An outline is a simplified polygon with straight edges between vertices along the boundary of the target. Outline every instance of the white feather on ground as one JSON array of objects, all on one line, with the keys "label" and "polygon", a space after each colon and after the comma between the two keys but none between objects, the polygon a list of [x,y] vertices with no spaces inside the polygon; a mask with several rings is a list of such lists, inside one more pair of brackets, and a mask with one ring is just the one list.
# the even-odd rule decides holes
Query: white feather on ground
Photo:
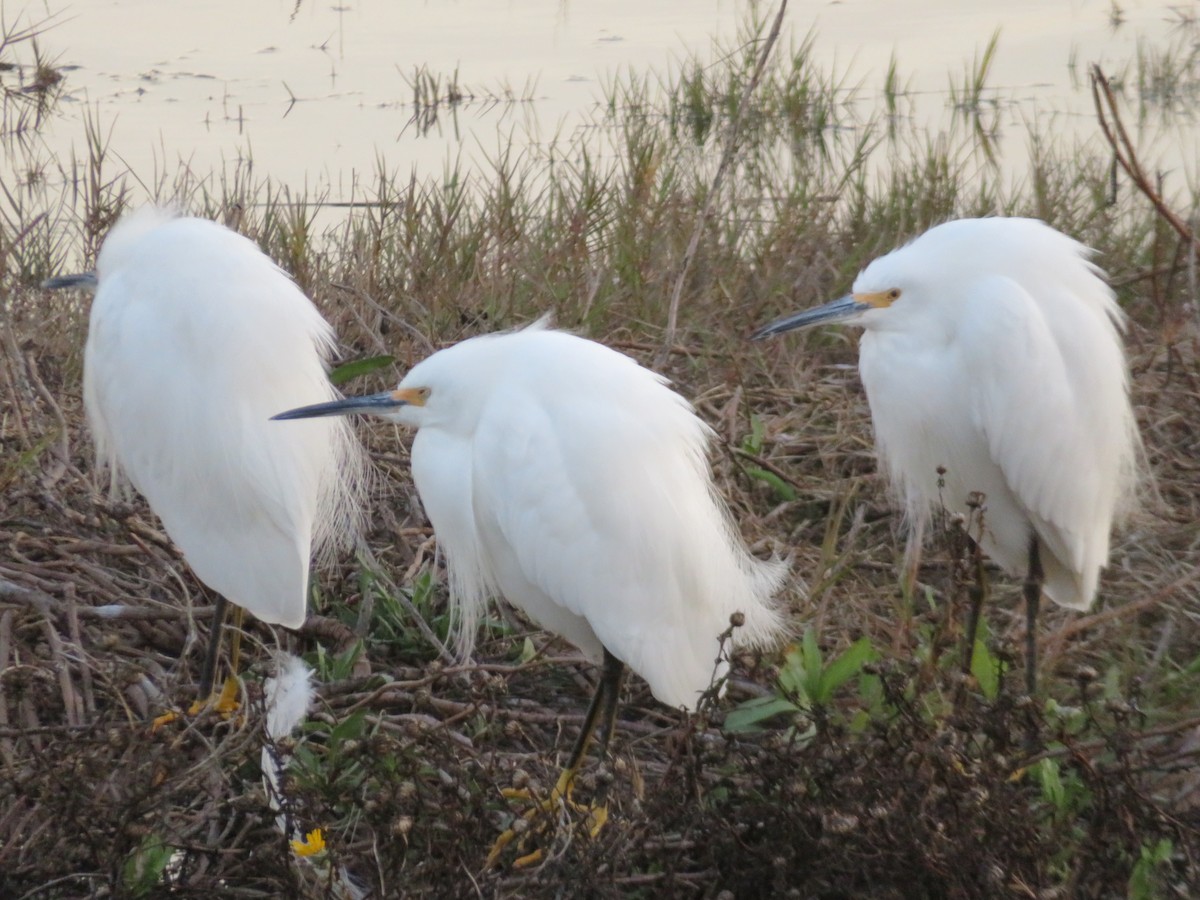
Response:
[{"label": "white feather on ground", "polygon": [[[312,681],[313,672],[302,659],[286,653],[278,658],[277,674],[264,682],[264,693],[266,742],[263,748],[261,762],[269,803],[277,812],[277,826],[288,841],[303,840],[304,831],[291,816],[288,799],[284,791],[284,779],[291,756],[280,749],[279,742],[287,738],[305,721],[317,693]],[[360,900],[367,895],[353,880],[344,868],[338,867],[336,874],[329,873],[327,860],[322,857],[296,857],[315,869],[332,896],[344,900]]]},{"label": "white feather on ground", "polygon": [[278,659],[277,674],[264,681],[264,702],[266,713],[266,733],[267,741],[262,750],[262,766],[268,797],[272,807],[280,811],[277,821],[281,830],[290,839],[294,837],[282,790],[283,779],[290,756],[280,751],[278,743],[289,736],[306,718],[315,694],[312,682],[312,671],[298,656],[284,655]]}]

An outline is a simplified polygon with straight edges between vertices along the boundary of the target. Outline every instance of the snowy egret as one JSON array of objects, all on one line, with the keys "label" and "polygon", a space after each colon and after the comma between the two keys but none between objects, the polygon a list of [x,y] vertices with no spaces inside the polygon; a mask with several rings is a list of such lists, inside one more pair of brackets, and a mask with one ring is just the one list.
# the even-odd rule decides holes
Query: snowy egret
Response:
[{"label": "snowy egret", "polygon": [[765,646],[780,638],[784,628],[783,614],[771,600],[786,572],[782,562],[756,560],[743,545],[713,484],[706,456],[712,433],[683,398],[666,386],[665,380],[616,350],[539,324],[518,331],[476,337],[437,352],[411,369],[396,390],[280,413],[279,420],[367,412],[416,428],[411,457],[414,482],[446,559],[460,655],[470,654],[479,613],[489,596],[501,595],[546,629],[562,636],[604,668],[581,731],[555,793],[565,797],[595,729],[600,731],[603,757],[613,724],[624,666],[643,676],[660,702],[692,711],[723,667],[719,637],[736,613],[742,614],[732,639],[735,646]]},{"label": "snowy egret", "polygon": [[1084,246],[1035,219],[988,218],[952,221],[933,228],[909,244],[872,262],[857,276],[850,296],[786,317],[758,330],[756,338],[828,322],[846,322],[864,327],[858,367],[869,401],[880,460],[905,504],[915,541],[934,506],[968,515],[971,492],[983,493],[986,505],[979,542],[984,552],[1009,573],[1024,574],[1027,611],[1027,686],[1032,694],[1036,683],[1034,627],[1042,590],[1059,605],[1082,610],[1092,605],[1101,568],[1107,563],[1112,523],[1131,507],[1140,445],[1129,395],[1129,373],[1121,340],[1125,317]]},{"label": "snowy egret", "polygon": [[268,622],[295,629],[305,621],[310,556],[323,547],[354,532],[365,456],[346,423],[312,422],[287,432],[267,421],[281,406],[337,398],[325,368],[335,339],[331,328],[296,284],[249,240],[209,220],[179,217],[172,211],[149,207],[122,219],[109,233],[98,255],[96,272],[50,279],[46,288],[84,287],[95,290],[84,359],[84,401],[101,468],[108,467],[114,488],[121,470],[149,503],[199,579],[220,595],[201,686],[202,698],[210,689],[226,600]]}]

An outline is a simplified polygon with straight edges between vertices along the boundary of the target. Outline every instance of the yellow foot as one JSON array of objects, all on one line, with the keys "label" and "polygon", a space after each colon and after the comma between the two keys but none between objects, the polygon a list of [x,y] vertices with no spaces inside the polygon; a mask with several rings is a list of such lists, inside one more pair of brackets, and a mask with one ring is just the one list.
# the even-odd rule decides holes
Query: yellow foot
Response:
[{"label": "yellow foot", "polygon": [[[205,710],[210,709],[217,713],[224,719],[229,719],[240,707],[239,697],[240,683],[236,677],[230,676],[225,682],[220,693],[211,696],[205,699],[195,701],[188,709],[186,716],[197,716]],[[182,717],[184,714],[177,711],[168,711],[152,720],[152,731],[156,731]]]},{"label": "yellow foot", "polygon": [[193,714],[195,714],[206,705],[226,719],[230,718],[232,714],[240,709],[239,695],[241,686],[238,677],[230,676],[226,680],[220,693],[204,702],[193,704]]},{"label": "yellow foot", "polygon": [[[520,799],[533,801],[533,806],[528,810],[497,838],[490,851],[484,866],[489,869],[495,865],[506,848],[516,840],[517,849],[523,849],[530,836],[536,834],[544,835],[555,826],[559,812],[582,813],[583,819],[579,824],[590,839],[596,837],[607,821],[608,813],[607,806],[578,804],[572,798],[575,771],[565,770],[548,796],[541,799],[528,790],[516,789],[504,789],[500,792],[507,799]],[[540,861],[544,855],[544,849],[539,848],[515,858],[513,868],[523,868]]]},{"label": "yellow foot", "polygon": [[169,710],[153,719],[151,728],[152,732],[156,732],[181,717],[180,713],[173,710]]}]

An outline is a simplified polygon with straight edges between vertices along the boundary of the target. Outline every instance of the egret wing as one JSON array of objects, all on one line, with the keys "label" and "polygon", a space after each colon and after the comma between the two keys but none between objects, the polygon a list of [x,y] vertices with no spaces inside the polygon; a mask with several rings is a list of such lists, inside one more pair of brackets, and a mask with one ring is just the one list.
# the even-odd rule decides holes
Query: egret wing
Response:
[{"label": "egret wing", "polygon": [[93,305],[85,364],[85,397],[101,460],[117,464],[147,500],[202,581],[262,619],[295,627],[304,621],[309,553],[318,503],[336,473],[341,424],[332,419],[282,424],[267,421],[280,410],[333,397],[321,359],[329,338],[327,324],[291,282],[242,238],[227,231],[191,233],[191,228],[216,229],[214,224],[182,219],[151,233],[114,271],[101,271],[101,285]]},{"label": "egret wing", "polygon": [[777,584],[782,572],[752,560],[733,537],[723,509],[712,494],[705,451],[709,432],[683,399],[666,388],[660,379],[613,351],[563,335],[546,335],[546,342],[562,342],[570,356],[554,358],[543,370],[530,357],[522,357],[521,378],[492,391],[475,432],[473,487],[478,521],[505,596],[562,634],[567,632],[538,613],[550,603],[585,621],[602,644],[647,680],[658,699],[671,705],[692,707],[717,670],[718,635],[728,627],[730,614],[741,607],[764,638],[779,626],[764,598]]},{"label": "egret wing", "polygon": [[[959,371],[968,373],[972,415],[985,437],[992,457],[1054,559],[1047,561],[1047,590],[1058,603],[1084,608],[1090,603],[1098,570],[1106,558],[1114,504],[1121,488],[1115,439],[1127,424],[1110,403],[1124,397],[1124,364],[1112,324],[1103,311],[1081,305],[1061,287],[1047,286],[1048,295],[1036,299],[1013,280],[996,277],[980,280],[961,321]],[[1074,309],[1068,328],[1063,321],[1063,309]]]}]

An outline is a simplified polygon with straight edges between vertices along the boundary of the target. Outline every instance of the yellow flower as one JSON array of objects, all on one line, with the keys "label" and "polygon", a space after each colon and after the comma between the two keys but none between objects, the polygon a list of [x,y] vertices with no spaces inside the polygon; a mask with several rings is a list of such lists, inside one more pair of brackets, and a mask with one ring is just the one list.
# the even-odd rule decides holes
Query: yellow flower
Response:
[{"label": "yellow flower", "polygon": [[302,857],[309,857],[320,853],[325,850],[325,843],[321,829],[317,828],[307,833],[304,840],[292,840],[291,845],[295,853]]}]

